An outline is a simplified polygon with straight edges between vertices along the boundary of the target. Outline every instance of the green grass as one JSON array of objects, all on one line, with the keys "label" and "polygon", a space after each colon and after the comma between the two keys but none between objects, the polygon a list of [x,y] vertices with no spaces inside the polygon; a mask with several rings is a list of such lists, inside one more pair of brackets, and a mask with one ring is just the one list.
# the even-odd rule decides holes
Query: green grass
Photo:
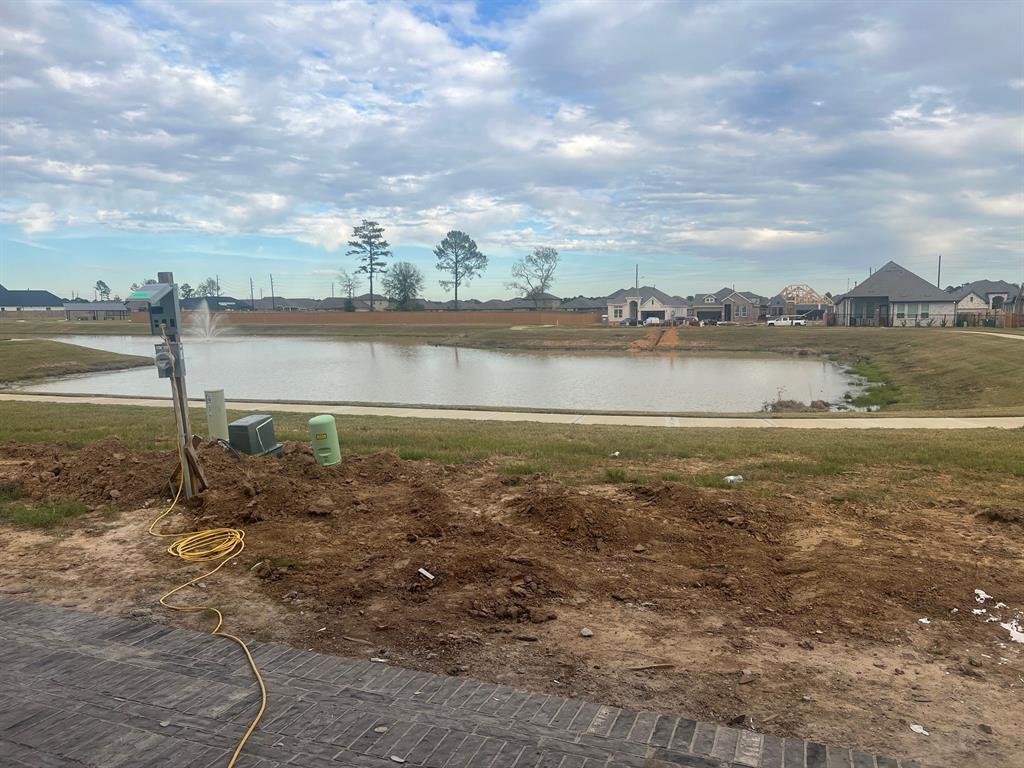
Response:
[{"label": "green grass", "polygon": [[23,502],[15,488],[0,488],[0,521],[20,527],[42,529],[52,529],[69,519],[89,511],[84,504],[76,500],[67,500],[31,502]]},{"label": "green grass", "polygon": [[629,476],[627,472],[624,468],[614,467],[616,468],[606,468],[603,475],[604,482],[618,484],[629,482]]},{"label": "green grass", "polygon": [[[366,454],[389,449],[403,456],[456,464],[499,458],[511,465],[529,465],[529,469],[543,474],[604,473],[611,452],[620,451],[619,461],[632,472],[657,461],[691,458],[725,464],[729,473],[769,475],[778,472],[794,477],[834,475],[866,465],[940,469],[956,472],[992,472],[1001,477],[1024,477],[1024,431],[1018,430],[787,430],[702,428],[686,429],[644,429],[591,425],[558,425],[524,422],[497,422],[386,417],[337,416],[338,429],[344,454]],[[170,407],[121,406],[0,401],[0,442],[43,443],[78,448],[114,434],[129,448],[173,450],[174,423]],[[278,439],[308,441],[308,414],[273,412]],[[203,432],[205,413],[193,408],[192,419],[197,432]],[[232,410],[230,420],[244,415]]]},{"label": "green grass", "polygon": [[128,368],[152,364],[151,360],[140,356],[126,355],[87,348],[44,339],[33,339],[20,341],[0,340],[0,383],[43,378],[47,377]]}]

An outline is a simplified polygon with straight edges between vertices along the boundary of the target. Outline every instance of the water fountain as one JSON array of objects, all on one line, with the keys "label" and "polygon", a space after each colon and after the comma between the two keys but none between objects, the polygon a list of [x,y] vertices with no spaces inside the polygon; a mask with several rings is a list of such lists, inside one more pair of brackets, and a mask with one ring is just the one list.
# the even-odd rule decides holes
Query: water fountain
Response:
[{"label": "water fountain", "polygon": [[225,331],[221,326],[222,317],[218,314],[211,313],[208,301],[204,299],[197,309],[191,312],[186,323],[186,329],[189,334],[207,339],[215,338]]}]

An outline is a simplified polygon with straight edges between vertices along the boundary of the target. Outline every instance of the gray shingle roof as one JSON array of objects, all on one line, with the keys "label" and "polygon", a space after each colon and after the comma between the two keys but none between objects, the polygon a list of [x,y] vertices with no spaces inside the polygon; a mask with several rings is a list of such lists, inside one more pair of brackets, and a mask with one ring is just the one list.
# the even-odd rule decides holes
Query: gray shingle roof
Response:
[{"label": "gray shingle roof", "polygon": [[63,307],[64,300],[46,290],[9,290],[0,285],[0,305],[20,307]]},{"label": "gray shingle roof", "polygon": [[1010,297],[1016,296],[1018,290],[1017,286],[1009,282],[998,280],[979,280],[973,282],[964,284],[959,290],[951,294],[956,301],[960,301],[971,293],[975,293],[981,297],[986,298],[988,294],[999,294],[1006,293]]},{"label": "gray shingle roof", "polygon": [[954,300],[952,296],[936,286],[894,262],[890,261],[854,288],[836,299],[838,301],[850,298],[862,298],[887,297],[888,301],[909,301],[950,302]]},{"label": "gray shingle roof", "polygon": [[[688,302],[681,297],[675,296],[671,296],[664,292],[651,286],[641,286],[639,289],[639,294],[641,298],[641,303],[652,297],[656,298],[659,302],[667,306],[688,306]],[[637,288],[624,288],[617,291],[607,297],[607,303],[623,303],[627,296],[634,297],[637,295]]]}]

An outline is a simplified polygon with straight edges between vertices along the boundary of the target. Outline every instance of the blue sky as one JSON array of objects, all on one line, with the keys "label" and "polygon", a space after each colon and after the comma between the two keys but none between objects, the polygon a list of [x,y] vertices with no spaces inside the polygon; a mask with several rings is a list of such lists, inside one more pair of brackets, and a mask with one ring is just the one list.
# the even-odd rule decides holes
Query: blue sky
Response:
[{"label": "blue sky", "polygon": [[423,268],[429,297],[443,298],[430,249],[451,229],[465,229],[491,258],[490,268],[464,294],[483,298],[505,295],[512,261],[537,245],[554,245],[562,255],[555,293],[601,295],[631,283],[636,262],[646,282],[683,295],[730,285],[769,294],[794,281],[837,292],[891,258],[934,280],[936,257],[943,254],[943,284],[985,277],[1024,280],[1024,17],[1017,2],[803,3],[536,2],[298,3],[180,3],[146,0],[134,3],[8,3],[0,7],[3,46],[0,191],[0,283],[87,295],[98,278],[123,294],[131,282],[167,269],[191,284],[217,274],[226,292],[247,296],[249,286],[287,296],[328,296],[336,270],[356,266],[344,253],[351,227],[364,217],[381,221],[396,255]]}]

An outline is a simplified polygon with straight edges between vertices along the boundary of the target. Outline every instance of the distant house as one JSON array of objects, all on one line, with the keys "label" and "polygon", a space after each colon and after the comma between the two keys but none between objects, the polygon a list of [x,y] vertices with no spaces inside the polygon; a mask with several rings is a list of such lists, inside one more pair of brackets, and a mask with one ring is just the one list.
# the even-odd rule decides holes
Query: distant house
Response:
[{"label": "distant house", "polygon": [[109,301],[98,301],[94,302],[65,302],[63,308],[67,320],[89,320],[93,321],[115,319],[126,319],[130,311],[124,303]]},{"label": "distant house", "polygon": [[209,297],[193,297],[179,300],[181,309],[191,311],[200,310],[204,305],[208,307],[210,312],[248,311],[252,309],[251,302],[247,299],[243,300],[228,296],[211,296]]},{"label": "distant house", "polygon": [[1013,302],[1018,293],[1019,289],[1015,284],[1004,281],[980,280],[963,285],[952,294],[956,302],[956,310],[958,314],[994,312],[1003,310],[1004,305],[1008,308]]},{"label": "distant house", "polygon": [[63,311],[65,301],[47,290],[9,290],[0,284],[0,312],[4,313],[15,312],[30,312]]},{"label": "distant house", "polygon": [[894,262],[890,261],[850,291],[834,298],[836,323],[840,325],[853,326],[906,326],[951,324],[955,321],[956,303],[955,297]]},{"label": "distant house", "polygon": [[723,288],[716,292],[695,295],[690,310],[690,316],[703,321],[753,323],[767,316],[770,299],[750,291],[739,291],[729,288]]},{"label": "distant house", "polygon": [[573,312],[583,312],[602,313],[606,311],[608,302],[606,297],[585,297],[581,295],[570,299],[568,298],[563,299],[559,308],[564,311]]},{"label": "distant house", "polygon": [[832,311],[834,305],[831,299],[818,293],[805,284],[793,284],[786,287],[770,300],[768,310],[768,316],[799,315],[805,316],[813,312],[817,319],[827,313]]},{"label": "distant house", "polygon": [[650,318],[656,318],[666,322],[678,317],[685,317],[691,303],[679,296],[673,296],[651,286],[644,286],[639,288],[628,288],[620,289],[607,297],[605,305],[609,324],[617,324],[629,320],[641,323]]},{"label": "distant house", "polygon": [[320,303],[319,300],[308,298],[287,298],[278,296],[257,299],[253,302],[257,311],[308,311],[316,309]]}]

